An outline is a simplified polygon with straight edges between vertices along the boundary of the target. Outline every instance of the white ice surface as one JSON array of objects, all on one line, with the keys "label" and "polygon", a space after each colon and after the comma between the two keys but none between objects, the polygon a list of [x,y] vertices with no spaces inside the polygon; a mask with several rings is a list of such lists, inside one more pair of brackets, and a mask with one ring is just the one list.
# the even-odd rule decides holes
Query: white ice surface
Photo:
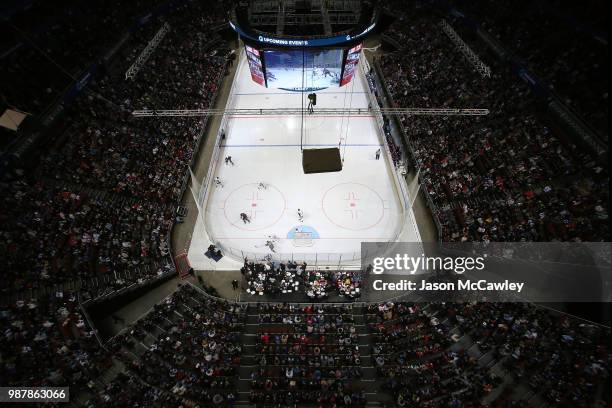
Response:
[{"label": "white ice surface", "polygon": [[[225,127],[226,136],[214,174],[222,180],[224,187],[212,187],[205,206],[205,217],[198,217],[188,253],[191,265],[196,269],[232,270],[240,267],[242,257],[260,257],[270,253],[265,244],[271,234],[276,236],[274,259],[306,260],[312,265],[315,261],[321,265],[356,264],[359,260],[361,241],[370,241],[420,241],[413,214],[403,211],[401,200],[407,200],[401,193],[393,179],[394,169],[382,146],[382,137],[374,118],[369,116],[317,116],[316,107],[368,108],[366,81],[360,69],[355,79],[346,86],[317,92],[318,96],[314,114],[305,118],[304,148],[336,147],[341,144],[341,154],[344,158],[343,171],[331,173],[304,174],[301,161],[299,116],[233,116]],[[302,107],[301,96],[307,105],[306,94],[262,87],[252,81],[245,58],[241,60],[227,109]],[[300,226],[312,227],[320,237],[312,241],[312,246],[299,246],[286,234]],[[225,256],[220,263],[211,262],[203,255],[211,241],[223,250]],[[246,225],[240,219],[240,212],[248,214],[252,221]],[[305,213],[303,223],[299,222],[297,214],[298,207]],[[222,159],[230,155],[235,165],[226,165]],[[380,160],[375,160],[375,153],[380,147],[383,151]],[[269,186],[264,191],[257,188],[259,181]]]}]

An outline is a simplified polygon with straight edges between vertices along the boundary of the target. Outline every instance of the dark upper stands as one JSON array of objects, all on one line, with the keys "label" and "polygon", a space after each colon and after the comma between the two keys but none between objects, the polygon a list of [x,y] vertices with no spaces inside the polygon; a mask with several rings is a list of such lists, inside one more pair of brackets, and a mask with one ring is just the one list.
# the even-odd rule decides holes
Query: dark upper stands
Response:
[{"label": "dark upper stands", "polygon": [[469,1],[458,0],[452,2],[471,17],[481,22],[483,27],[518,56],[526,61],[532,69],[550,83],[550,87],[560,94],[563,100],[578,112],[607,139],[608,133],[608,68],[607,55],[608,51],[607,38],[608,23],[607,2],[599,0],[591,0],[579,2],[541,1],[482,1],[477,3]]},{"label": "dark upper stands", "polygon": [[537,241],[570,240],[596,241],[609,239],[608,196],[608,173],[542,115],[536,99],[518,78],[484,51],[483,45],[473,45],[479,54],[492,68],[492,78],[482,78],[454,46],[437,25],[440,18],[427,9],[416,8],[412,2],[394,13],[400,16],[387,34],[403,45],[403,49],[381,56],[380,65],[395,106],[428,107],[488,108],[491,113],[485,117],[401,117],[407,142],[414,155],[414,167],[421,167],[421,177],[434,204],[442,226],[441,237],[442,241]]},{"label": "dark upper stands", "polygon": [[[0,256],[8,269],[2,284],[4,290],[23,290],[78,279],[92,298],[136,283],[140,283],[174,272],[168,246],[169,232],[174,220],[174,207],[179,200],[186,169],[204,125],[198,118],[180,118],[165,120],[131,118],[131,109],[149,107],[207,107],[212,101],[225,69],[225,59],[203,51],[206,44],[216,39],[211,27],[225,19],[226,10],[220,3],[211,8],[198,2],[184,2],[164,19],[172,28],[133,81],[125,81],[124,73],[162,24],[162,20],[154,19],[133,35],[119,52],[118,61],[92,83],[67,110],[65,133],[41,159],[42,164],[26,172],[19,170],[5,174],[0,185],[4,211],[0,217],[4,225],[0,236]],[[23,86],[14,89],[33,89]]]}]

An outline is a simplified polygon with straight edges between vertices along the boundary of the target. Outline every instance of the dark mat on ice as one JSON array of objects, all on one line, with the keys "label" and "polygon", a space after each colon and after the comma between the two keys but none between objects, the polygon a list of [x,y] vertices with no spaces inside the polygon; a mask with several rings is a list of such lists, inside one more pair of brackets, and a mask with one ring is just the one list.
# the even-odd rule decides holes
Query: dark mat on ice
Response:
[{"label": "dark mat on ice", "polygon": [[308,174],[311,173],[336,172],[342,170],[342,163],[339,148],[324,148],[320,149],[304,149],[302,161],[304,173]]}]

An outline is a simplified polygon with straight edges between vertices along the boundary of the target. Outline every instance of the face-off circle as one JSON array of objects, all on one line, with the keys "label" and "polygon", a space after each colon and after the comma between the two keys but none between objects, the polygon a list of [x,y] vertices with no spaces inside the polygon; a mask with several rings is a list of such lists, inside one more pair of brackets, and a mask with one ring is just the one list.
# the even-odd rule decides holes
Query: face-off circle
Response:
[{"label": "face-off circle", "polygon": [[332,187],[326,191],[322,199],[322,208],[323,212],[330,222],[341,228],[354,231],[365,230],[375,227],[383,219],[385,208],[384,201],[376,191],[366,185],[358,183],[341,183]]},{"label": "face-off circle", "polygon": [[[270,227],[277,223],[282,217],[286,208],[286,199],[279,189],[267,183],[266,188],[259,188],[258,183],[251,183],[242,185],[231,192],[225,200],[223,209],[225,218],[230,224],[239,229],[247,231],[255,231],[265,229]],[[240,217],[240,213],[245,213],[251,222],[244,223]]]}]

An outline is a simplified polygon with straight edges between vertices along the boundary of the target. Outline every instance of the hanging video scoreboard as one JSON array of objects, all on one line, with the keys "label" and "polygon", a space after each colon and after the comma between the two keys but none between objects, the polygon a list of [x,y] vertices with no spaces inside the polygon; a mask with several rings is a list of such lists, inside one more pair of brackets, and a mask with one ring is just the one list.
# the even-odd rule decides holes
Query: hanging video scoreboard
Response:
[{"label": "hanging video scoreboard", "polygon": [[326,37],[303,37],[273,36],[251,28],[248,17],[248,8],[237,7],[235,20],[229,22],[230,27],[236,32],[244,43],[252,80],[262,86],[293,91],[305,91],[309,92],[329,88],[345,86],[353,80],[359,61],[364,39],[378,29],[378,13],[371,7],[364,12],[359,24],[350,31]]},{"label": "hanging video scoreboard", "polygon": [[287,49],[283,48],[265,49],[257,49],[249,45],[245,45],[245,49],[252,80],[263,86],[293,91],[314,91],[332,87],[340,87],[349,83],[353,79],[355,70],[359,61],[362,45],[361,43],[349,49],[335,48],[313,49]]}]

